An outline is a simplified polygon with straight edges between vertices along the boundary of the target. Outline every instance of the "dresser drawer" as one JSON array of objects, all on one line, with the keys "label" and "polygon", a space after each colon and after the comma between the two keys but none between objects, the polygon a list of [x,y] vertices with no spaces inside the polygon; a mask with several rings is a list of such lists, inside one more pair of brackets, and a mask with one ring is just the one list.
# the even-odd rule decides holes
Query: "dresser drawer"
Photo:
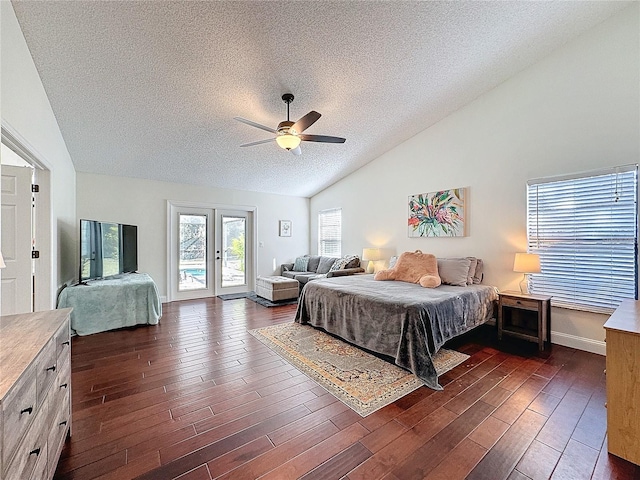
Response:
[{"label": "dresser drawer", "polygon": [[57,364],[59,368],[58,375],[55,385],[58,396],[64,392],[67,396],[70,391],[71,368],[71,364],[69,359],[61,359]]},{"label": "dresser drawer", "polygon": [[523,309],[538,310],[539,302],[535,300],[520,298],[513,298],[505,296],[501,296],[501,306],[510,306],[519,308]]},{"label": "dresser drawer", "polygon": [[26,435],[17,447],[15,455],[8,466],[6,472],[5,479],[29,479],[38,461],[43,457],[46,464],[47,459],[47,427],[46,423],[47,419],[47,408],[48,402],[44,402],[32,423]]},{"label": "dresser drawer", "polygon": [[71,346],[70,337],[69,321],[68,319],[58,331],[55,336],[56,352],[57,357],[60,358],[63,353],[70,355]]},{"label": "dresser drawer", "polygon": [[52,475],[49,475],[49,464],[47,455],[43,454],[39,454],[37,458],[36,464],[32,473],[30,480],[41,480],[49,478],[52,478]]},{"label": "dresser drawer", "polygon": [[4,424],[2,434],[3,448],[2,453],[3,457],[2,465],[6,465],[13,454],[20,440],[35,417],[38,409],[36,402],[37,397],[36,392],[36,375],[35,366],[32,364],[7,396],[2,406],[3,410],[3,422]]},{"label": "dresser drawer", "polygon": [[48,434],[48,439],[47,443],[48,449],[48,456],[50,463],[50,479],[53,475],[57,466],[57,461],[62,448],[62,446],[66,438],[66,434],[69,428],[70,415],[69,406],[69,396],[67,395],[62,401],[61,403],[51,404],[50,408],[57,408],[57,415],[54,422],[50,427]]},{"label": "dresser drawer", "polygon": [[51,339],[47,344],[37,359],[36,363],[37,367],[36,375],[37,389],[37,401],[39,405],[44,401],[49,388],[57,376],[57,351],[55,342]]}]

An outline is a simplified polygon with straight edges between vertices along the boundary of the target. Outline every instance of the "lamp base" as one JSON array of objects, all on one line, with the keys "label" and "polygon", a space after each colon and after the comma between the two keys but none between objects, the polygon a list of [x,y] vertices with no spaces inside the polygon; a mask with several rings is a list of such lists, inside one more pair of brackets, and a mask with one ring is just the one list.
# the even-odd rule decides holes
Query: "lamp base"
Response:
[{"label": "lamp base", "polygon": [[375,269],[374,262],[370,260],[368,263],[366,270],[366,273],[370,274],[374,273]]},{"label": "lamp base", "polygon": [[528,283],[527,274],[523,274],[523,278],[520,282],[519,284],[520,290],[522,294],[528,294]]}]

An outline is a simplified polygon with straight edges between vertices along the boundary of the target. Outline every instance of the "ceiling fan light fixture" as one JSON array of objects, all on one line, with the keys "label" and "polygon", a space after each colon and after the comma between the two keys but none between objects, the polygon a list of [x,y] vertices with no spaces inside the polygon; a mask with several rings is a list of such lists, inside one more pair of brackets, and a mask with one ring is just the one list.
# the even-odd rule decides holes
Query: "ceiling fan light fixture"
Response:
[{"label": "ceiling fan light fixture", "polygon": [[277,144],[282,148],[287,150],[291,150],[296,148],[300,145],[301,141],[300,137],[287,133],[276,136],[276,140]]}]

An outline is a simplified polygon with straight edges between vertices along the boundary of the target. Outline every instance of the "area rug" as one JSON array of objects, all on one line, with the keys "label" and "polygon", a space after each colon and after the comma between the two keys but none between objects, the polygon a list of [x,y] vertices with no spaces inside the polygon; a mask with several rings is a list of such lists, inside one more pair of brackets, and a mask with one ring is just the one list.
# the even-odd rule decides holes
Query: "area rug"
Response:
[{"label": "area rug", "polygon": [[254,292],[243,292],[239,293],[231,294],[226,294],[218,295],[218,299],[219,298],[223,300],[232,300],[244,298],[247,298],[249,294]]},{"label": "area rug", "polygon": [[[410,372],[312,327],[291,322],[248,331],[253,335],[315,381],[356,412],[364,417],[404,396],[424,384]],[[434,358],[434,364],[439,376],[466,360],[470,356],[451,350],[441,349]]]},{"label": "area rug", "polygon": [[271,301],[265,298],[257,296],[256,292],[250,291],[252,292],[246,292],[234,294],[228,294],[218,295],[218,298],[225,300],[230,300],[241,299],[246,298],[266,307],[273,307],[285,305],[298,304],[298,298],[278,301]]}]

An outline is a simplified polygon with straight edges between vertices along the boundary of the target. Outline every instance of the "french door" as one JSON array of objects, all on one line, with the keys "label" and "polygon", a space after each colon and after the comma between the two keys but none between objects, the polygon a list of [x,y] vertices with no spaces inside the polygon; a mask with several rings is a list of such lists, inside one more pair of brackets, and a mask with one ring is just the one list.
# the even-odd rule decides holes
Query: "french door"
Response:
[{"label": "french door", "polygon": [[194,206],[169,202],[169,301],[209,297],[222,294],[246,292],[253,289],[254,254],[253,250],[254,240],[253,212],[249,210],[241,210]]}]

